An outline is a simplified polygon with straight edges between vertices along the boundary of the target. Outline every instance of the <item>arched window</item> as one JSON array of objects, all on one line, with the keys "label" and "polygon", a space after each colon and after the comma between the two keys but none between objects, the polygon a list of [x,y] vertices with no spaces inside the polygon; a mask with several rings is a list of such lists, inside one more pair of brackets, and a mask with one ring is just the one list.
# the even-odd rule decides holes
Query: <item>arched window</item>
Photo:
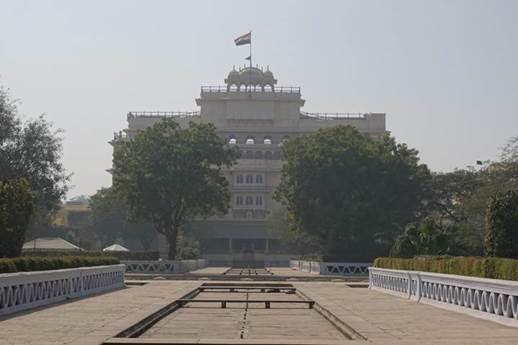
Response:
[{"label": "arched window", "polygon": [[263,154],[262,151],[256,151],[255,154],[255,159],[261,159],[263,158]]},{"label": "arched window", "polygon": [[256,184],[263,184],[263,176],[261,175],[256,175]]},{"label": "arched window", "polygon": [[268,160],[271,160],[272,158],[272,152],[270,151],[266,151],[265,154],[264,158]]},{"label": "arched window", "polygon": [[236,178],[236,184],[243,184],[243,175],[237,175]]},{"label": "arched window", "polygon": [[252,137],[248,137],[245,142],[248,145],[255,144],[255,139]]},{"label": "arched window", "polygon": [[246,196],[245,203],[245,205],[253,205],[253,197],[251,196]]},{"label": "arched window", "polygon": [[276,160],[280,160],[281,158],[281,152],[279,151],[275,151],[273,155],[273,159]]},{"label": "arched window", "polygon": [[263,143],[268,145],[272,144],[272,139],[270,137],[266,137],[265,136],[264,141]]},{"label": "arched window", "polygon": [[263,204],[263,200],[262,196],[256,196],[256,203],[254,203],[258,206],[262,206]]},{"label": "arched window", "polygon": [[254,158],[254,154],[253,151],[246,151],[246,158],[248,159],[252,159]]},{"label": "arched window", "polygon": [[236,205],[243,205],[243,197],[241,196],[236,196]]},{"label": "arched window", "polygon": [[246,184],[253,184],[253,175],[246,175]]},{"label": "arched window", "polygon": [[229,144],[233,145],[237,144],[237,139],[235,137],[231,137],[229,140]]}]

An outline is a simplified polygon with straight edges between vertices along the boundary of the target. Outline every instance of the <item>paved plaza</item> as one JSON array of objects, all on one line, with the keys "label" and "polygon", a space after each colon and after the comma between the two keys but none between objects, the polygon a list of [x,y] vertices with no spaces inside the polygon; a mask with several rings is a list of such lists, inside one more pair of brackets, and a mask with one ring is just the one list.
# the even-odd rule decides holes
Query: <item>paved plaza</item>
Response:
[{"label": "paved plaza", "polygon": [[[201,303],[188,302],[181,308],[167,314],[135,338],[112,338],[118,334],[198,288],[205,285],[227,287],[232,284],[243,286],[255,284],[247,277],[243,281],[211,280],[209,284],[202,274],[223,274],[229,268],[208,268],[196,272],[199,280],[168,280],[161,278],[144,281],[131,281],[127,288],[91,297],[53,305],[0,318],[0,345],[13,344],[37,345],[58,344],[162,344],[356,344],[414,344],[425,345],[460,344],[473,345],[491,344],[498,345],[518,343],[518,329],[479,319],[463,314],[409,301],[405,299],[364,288],[365,284],[332,281],[297,281],[297,277],[307,278],[308,274],[293,272],[288,269],[271,269],[272,273],[285,276],[292,273],[294,280],[281,283],[260,281],[265,286],[286,286],[285,290],[274,288],[263,288],[259,290],[213,291],[202,290],[191,298]],[[231,301],[225,307],[215,302],[220,300]],[[306,301],[315,301],[315,308],[310,308]],[[263,300],[274,301],[268,307],[264,304]]]}]

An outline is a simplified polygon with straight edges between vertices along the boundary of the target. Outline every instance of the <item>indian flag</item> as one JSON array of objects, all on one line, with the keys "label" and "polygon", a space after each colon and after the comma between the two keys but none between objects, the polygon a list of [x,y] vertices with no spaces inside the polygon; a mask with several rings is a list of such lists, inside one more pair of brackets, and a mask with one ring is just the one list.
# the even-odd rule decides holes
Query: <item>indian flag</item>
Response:
[{"label": "indian flag", "polygon": [[234,40],[237,47],[238,46],[246,44],[251,44],[251,32],[249,32],[245,34],[240,36]]}]

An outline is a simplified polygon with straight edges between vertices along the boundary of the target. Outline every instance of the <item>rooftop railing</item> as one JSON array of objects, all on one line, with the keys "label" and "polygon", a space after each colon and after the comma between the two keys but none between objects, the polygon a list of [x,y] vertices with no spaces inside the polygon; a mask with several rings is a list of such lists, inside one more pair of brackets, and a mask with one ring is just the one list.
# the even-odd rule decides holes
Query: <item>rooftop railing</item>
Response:
[{"label": "rooftop railing", "polygon": [[301,115],[315,118],[328,120],[341,119],[362,119],[366,118],[366,114],[364,113],[324,113],[306,112],[302,112],[301,110]]},{"label": "rooftop railing", "polygon": [[197,111],[184,112],[180,111],[130,111],[132,112],[128,112],[128,116],[145,117],[177,117],[182,118],[186,117],[199,116],[201,112]]},{"label": "rooftop railing", "polygon": [[250,93],[248,92],[257,93],[266,93],[289,94],[300,94],[300,87],[295,87],[277,86],[273,88],[269,87],[265,87],[264,90],[259,86],[255,87],[253,85],[251,90],[247,89],[244,87],[238,88],[233,86],[229,90],[225,84],[220,86],[201,86],[201,93]]}]

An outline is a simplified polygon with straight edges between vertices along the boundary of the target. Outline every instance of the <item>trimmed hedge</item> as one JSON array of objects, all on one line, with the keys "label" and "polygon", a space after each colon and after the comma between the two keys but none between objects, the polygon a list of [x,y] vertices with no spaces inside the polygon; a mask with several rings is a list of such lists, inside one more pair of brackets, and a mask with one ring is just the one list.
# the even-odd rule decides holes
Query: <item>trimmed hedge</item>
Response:
[{"label": "trimmed hedge", "polygon": [[0,259],[0,273],[7,273],[31,271],[53,270],[69,268],[84,267],[119,264],[120,262],[118,258],[107,256],[98,257],[90,256],[71,256],[49,257],[38,257],[35,256],[31,257],[3,258]]},{"label": "trimmed hedge", "polygon": [[121,260],[158,260],[160,256],[158,251],[134,252],[113,252],[91,251],[72,251],[68,252],[52,251],[35,251],[27,250],[22,253],[22,256],[27,257],[66,257],[70,256],[91,257],[115,257]]},{"label": "trimmed hedge", "polygon": [[514,259],[490,257],[415,257],[410,259],[383,257],[375,259],[373,266],[376,267],[391,269],[410,270],[439,273],[497,279],[510,280],[518,280],[518,260]]}]

